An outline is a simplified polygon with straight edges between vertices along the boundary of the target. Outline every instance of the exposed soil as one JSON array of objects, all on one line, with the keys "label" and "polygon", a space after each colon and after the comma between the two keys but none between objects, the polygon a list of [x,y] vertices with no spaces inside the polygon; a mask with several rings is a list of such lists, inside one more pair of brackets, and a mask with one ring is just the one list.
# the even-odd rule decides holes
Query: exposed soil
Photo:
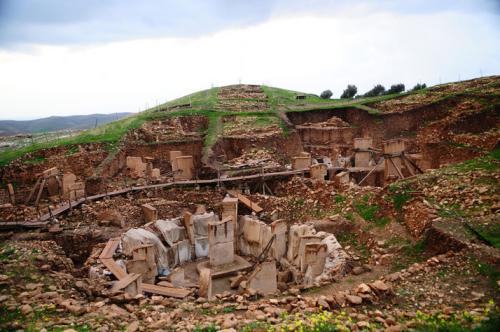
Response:
[{"label": "exposed soil", "polygon": [[257,85],[234,85],[220,88],[218,94],[218,100],[217,109],[225,111],[232,111],[236,112],[247,111],[253,112],[258,111],[267,111],[267,96],[263,91],[261,87]]},{"label": "exposed soil", "polygon": [[[369,105],[380,113],[354,108],[322,109],[275,115],[219,116],[211,150],[221,177],[290,169],[291,159],[306,150],[316,157],[349,157],[354,151],[353,138],[372,137],[374,151],[380,150],[384,141],[401,137],[407,144],[406,152],[422,166],[424,173],[387,184],[382,170],[363,186],[335,181],[314,179],[303,175],[221,184],[142,189],[85,203],[60,215],[44,229],[0,232],[0,330],[97,330],[101,331],[208,330],[230,329],[250,331],[275,330],[384,330],[389,331],[470,329],[498,322],[500,259],[499,243],[500,179],[498,150],[492,152],[500,140],[498,76],[439,86],[422,92]],[[295,224],[311,224],[317,232],[333,233],[347,256],[345,267],[327,283],[305,284],[305,280],[294,280],[284,261],[277,262],[279,285],[277,293],[264,296],[256,290],[239,288],[228,291],[229,278],[217,280],[214,290],[219,291],[210,301],[197,295],[198,274],[195,261],[185,266],[192,294],[181,300],[157,295],[130,296],[122,291],[110,292],[117,279],[110,273],[101,274],[95,267],[107,240],[136,227],[151,227],[141,206],[146,203],[156,210],[159,219],[179,218],[187,211],[207,210],[221,216],[223,200],[231,189],[242,191],[250,201],[259,205],[264,211],[257,213],[244,204],[238,204],[238,215],[255,215],[266,224],[282,219],[288,227]],[[214,179],[218,174],[202,162],[208,133],[215,126],[209,117],[196,115],[150,121],[129,133],[111,153],[101,144],[53,148],[30,154],[1,169],[2,183],[12,182],[20,200],[13,206],[5,189],[1,196],[0,221],[22,221],[37,217],[37,208],[23,205],[21,199],[33,186],[37,173],[54,166],[74,173],[79,180],[85,180],[87,193],[95,193],[154,182],[144,178],[130,179],[125,166],[126,156],[153,157],[152,166],[160,169],[161,178],[155,182],[172,182],[170,152],[175,150],[193,157],[196,178]],[[260,86],[238,85],[219,89],[217,111],[269,111],[267,97]],[[60,202],[43,191],[39,210],[55,209]],[[366,172],[353,176],[358,182]],[[156,281],[171,282],[159,275]],[[114,258],[118,261],[125,256],[118,254]]]}]

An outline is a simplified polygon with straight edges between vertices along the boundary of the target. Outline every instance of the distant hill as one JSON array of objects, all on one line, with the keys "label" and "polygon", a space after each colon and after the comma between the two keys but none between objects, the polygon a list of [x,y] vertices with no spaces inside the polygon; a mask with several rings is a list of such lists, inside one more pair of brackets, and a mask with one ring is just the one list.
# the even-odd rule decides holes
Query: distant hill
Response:
[{"label": "distant hill", "polygon": [[77,115],[73,116],[53,116],[45,118],[24,121],[8,120],[0,120],[0,136],[12,135],[22,133],[32,133],[52,131],[67,129],[86,129],[93,128],[96,124],[101,125],[123,118],[133,113],[123,112],[122,113],[104,114]]}]

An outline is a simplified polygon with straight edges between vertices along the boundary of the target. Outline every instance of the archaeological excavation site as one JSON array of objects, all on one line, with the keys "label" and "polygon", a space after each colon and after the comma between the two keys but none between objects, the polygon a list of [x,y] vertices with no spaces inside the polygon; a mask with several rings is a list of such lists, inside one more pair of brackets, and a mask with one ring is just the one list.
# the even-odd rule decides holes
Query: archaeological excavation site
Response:
[{"label": "archaeological excavation site", "polygon": [[500,76],[490,76],[395,94],[348,99],[323,99],[314,95],[265,86],[239,84],[208,89],[160,105],[68,138],[0,153],[0,331],[324,331],[494,331],[500,322],[498,304],[500,295]]}]

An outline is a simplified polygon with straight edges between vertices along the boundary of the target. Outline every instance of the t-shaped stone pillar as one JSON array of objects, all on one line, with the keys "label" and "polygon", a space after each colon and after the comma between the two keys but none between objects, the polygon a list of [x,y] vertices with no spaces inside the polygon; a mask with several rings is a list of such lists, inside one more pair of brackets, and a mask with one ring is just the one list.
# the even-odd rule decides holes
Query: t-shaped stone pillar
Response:
[{"label": "t-shaped stone pillar", "polygon": [[233,263],[234,259],[234,246],[233,242],[234,238],[234,230],[232,221],[232,217],[225,217],[222,221],[210,222],[208,224],[209,255],[210,266],[213,267]]}]

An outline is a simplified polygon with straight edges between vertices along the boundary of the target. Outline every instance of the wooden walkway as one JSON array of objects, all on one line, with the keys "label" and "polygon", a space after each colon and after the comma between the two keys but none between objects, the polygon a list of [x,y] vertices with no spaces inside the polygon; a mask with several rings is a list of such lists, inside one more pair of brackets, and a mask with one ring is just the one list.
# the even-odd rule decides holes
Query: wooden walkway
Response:
[{"label": "wooden walkway", "polygon": [[178,181],[142,186],[135,186],[114,191],[95,195],[62,204],[52,211],[41,216],[37,219],[21,221],[0,221],[0,229],[31,228],[39,228],[47,225],[51,219],[73,208],[77,207],[83,203],[99,200],[106,197],[111,197],[125,194],[129,192],[134,192],[151,189],[169,188],[179,186],[202,185],[209,185],[225,183],[238,182],[260,179],[263,181],[267,179],[291,176],[310,173],[308,168],[303,170],[294,170],[277,172],[263,173],[241,176],[222,178],[199,180]]}]

